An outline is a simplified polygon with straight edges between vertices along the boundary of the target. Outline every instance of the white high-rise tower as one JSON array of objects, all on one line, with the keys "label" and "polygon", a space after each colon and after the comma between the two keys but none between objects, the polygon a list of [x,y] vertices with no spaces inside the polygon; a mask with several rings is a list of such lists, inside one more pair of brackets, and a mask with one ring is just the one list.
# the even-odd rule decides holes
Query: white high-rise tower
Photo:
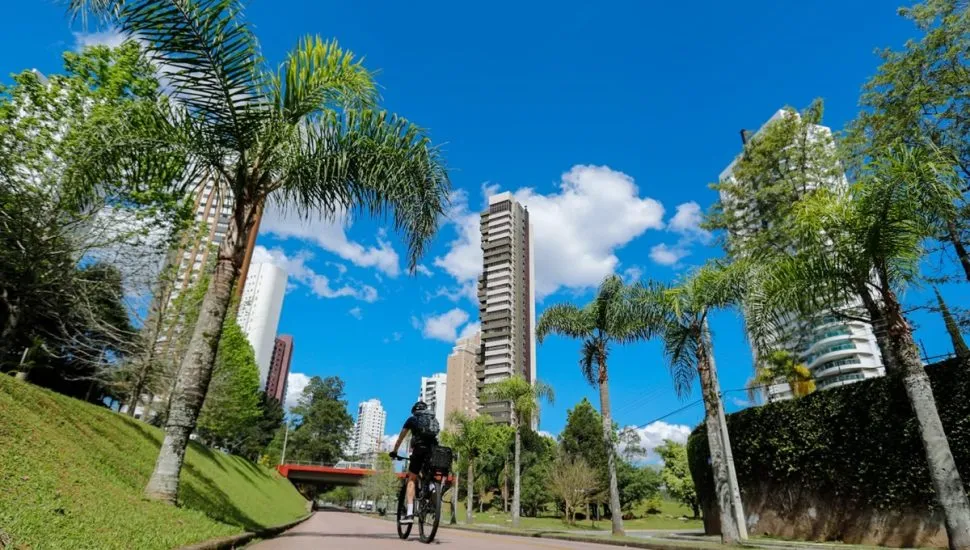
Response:
[{"label": "white high-rise tower", "polygon": [[253,348],[259,370],[261,389],[266,389],[287,280],[287,274],[282,268],[270,263],[256,263],[251,266],[246,281],[237,316],[237,321]]},{"label": "white high-rise tower", "polygon": [[[813,374],[817,389],[821,390],[837,387],[868,378],[883,376],[885,371],[872,325],[868,322],[842,319],[832,315],[827,315],[817,319],[809,320],[796,319],[793,315],[789,326],[782,331],[785,342],[779,343],[777,347],[796,353]],[[788,383],[780,381],[767,389],[768,400],[781,400],[793,398],[792,391]],[[752,223],[752,227],[740,227],[730,233],[732,245],[743,245],[744,239],[758,232],[762,228]],[[843,173],[829,180],[806,185],[807,190],[823,185],[832,189],[845,188],[848,184]],[[814,124],[809,130],[809,139],[832,141],[831,128]],[[753,135],[754,140],[769,125],[787,116],[800,116],[792,111],[779,110]],[[720,175],[720,181],[746,185],[735,179],[734,170],[738,160],[736,159]],[[859,310],[862,306],[860,301],[845,304],[845,310]],[[732,204],[730,196],[721,192],[721,203]],[[732,205],[740,211],[745,211],[737,205]]]},{"label": "white high-rise tower", "polygon": [[429,377],[422,377],[419,398],[419,400],[425,402],[428,406],[428,410],[433,412],[441,429],[445,424],[445,414],[447,383],[447,377],[446,373],[437,373]]},{"label": "white high-rise tower", "polygon": [[372,459],[375,453],[380,452],[383,439],[386,421],[386,413],[378,399],[370,399],[359,404],[356,421],[349,447],[350,453],[361,459]]}]

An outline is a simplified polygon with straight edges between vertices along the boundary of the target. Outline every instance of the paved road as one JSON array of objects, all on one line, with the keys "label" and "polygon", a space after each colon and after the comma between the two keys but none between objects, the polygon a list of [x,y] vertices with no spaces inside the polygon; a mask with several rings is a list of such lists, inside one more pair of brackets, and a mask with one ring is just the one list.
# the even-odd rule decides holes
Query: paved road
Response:
[{"label": "paved road", "polygon": [[[417,550],[425,547],[418,540],[416,524],[408,541],[403,541],[398,538],[393,522],[343,512],[321,511],[305,522],[273,539],[260,542],[250,547],[256,550],[316,550],[329,549],[352,550],[376,550],[410,548]],[[507,548],[519,550],[601,550],[615,547],[602,545],[520,537],[512,537],[440,528],[434,542],[434,546],[466,550],[497,550]]]}]

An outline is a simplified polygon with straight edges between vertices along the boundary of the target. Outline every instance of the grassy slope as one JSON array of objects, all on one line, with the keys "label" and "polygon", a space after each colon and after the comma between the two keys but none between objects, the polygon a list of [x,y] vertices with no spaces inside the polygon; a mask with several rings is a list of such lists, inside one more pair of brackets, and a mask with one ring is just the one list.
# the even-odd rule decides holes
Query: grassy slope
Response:
[{"label": "grassy slope", "polygon": [[306,504],[290,483],[273,471],[192,443],[182,473],[180,508],[141,499],[142,490],[152,470],[162,435],[160,430],[111,411],[56,394],[0,375],[0,547],[11,538],[14,548],[139,549],[168,548],[295,520],[305,514]]}]

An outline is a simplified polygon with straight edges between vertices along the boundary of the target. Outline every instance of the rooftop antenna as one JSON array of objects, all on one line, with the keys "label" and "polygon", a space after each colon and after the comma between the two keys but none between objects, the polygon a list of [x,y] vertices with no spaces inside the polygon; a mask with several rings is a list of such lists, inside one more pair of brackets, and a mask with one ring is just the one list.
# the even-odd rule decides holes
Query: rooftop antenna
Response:
[{"label": "rooftop antenna", "polygon": [[745,128],[740,130],[740,134],[741,140],[743,145],[746,145],[748,141],[748,132]]}]

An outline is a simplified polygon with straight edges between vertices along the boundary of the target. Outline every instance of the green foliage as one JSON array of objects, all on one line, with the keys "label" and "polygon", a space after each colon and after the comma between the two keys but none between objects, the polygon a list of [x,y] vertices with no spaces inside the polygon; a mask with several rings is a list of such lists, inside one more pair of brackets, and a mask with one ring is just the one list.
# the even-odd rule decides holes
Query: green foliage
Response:
[{"label": "green foliage", "polygon": [[549,481],[558,449],[554,439],[540,435],[532,430],[524,430],[522,434],[522,442],[523,446],[522,455],[521,503],[524,515],[537,516],[546,504],[553,501],[553,496],[549,489]]},{"label": "green foliage", "polygon": [[645,500],[652,498],[659,498],[660,488],[662,483],[660,473],[650,466],[637,466],[624,460],[619,460],[617,464],[617,480],[619,488],[622,511],[626,512],[635,509]]},{"label": "green foliage", "polygon": [[695,518],[699,516],[699,501],[688,463],[687,449],[685,445],[671,440],[665,440],[663,444],[655,449],[663,461],[663,467],[660,473],[664,487],[668,495],[691,509]]},{"label": "green foliage", "polygon": [[338,377],[319,378],[315,376],[310,380],[292,413],[298,417],[295,428],[290,433],[287,451],[287,460],[334,463],[340,459],[354,422],[347,410],[347,404],[344,398],[344,382]]},{"label": "green foliage", "polygon": [[571,409],[567,410],[566,424],[559,437],[561,449],[566,455],[582,457],[588,465],[594,465],[605,482],[609,473],[606,471],[607,457],[607,450],[603,441],[602,417],[587,399],[583,399]]},{"label": "green foliage", "polygon": [[[769,404],[730,415],[728,421],[738,479],[742,491],[751,498],[778,493],[783,489],[814,496],[842,506],[874,507],[883,510],[936,510],[939,506],[930,479],[918,426],[902,384],[894,377],[872,379],[810,395],[802,399]],[[967,366],[953,360],[928,368],[941,419],[964,484],[970,479],[970,381]],[[690,435],[687,447],[690,469],[700,501],[713,510],[714,492],[705,428],[703,424]]]},{"label": "green foliage", "polygon": [[213,375],[198,422],[197,429],[204,442],[237,453],[241,451],[250,426],[254,425],[262,416],[260,393],[259,372],[252,347],[231,314],[225,320]]},{"label": "green foliage", "polygon": [[[372,500],[376,502],[382,500],[386,500],[394,501],[400,484],[390,458],[385,454],[381,453],[377,455],[374,473],[364,479],[359,488],[359,493],[363,500]],[[389,509],[394,507],[389,506]]]},{"label": "green foliage", "polygon": [[289,522],[306,514],[305,503],[289,482],[271,469],[191,443],[177,507],[148,502],[142,498],[142,486],[152,470],[163,435],[162,431],[120,414],[2,376],[0,380],[0,467],[0,523],[3,534],[12,538],[11,548],[63,548],[117,550],[135,548],[163,550]]}]

